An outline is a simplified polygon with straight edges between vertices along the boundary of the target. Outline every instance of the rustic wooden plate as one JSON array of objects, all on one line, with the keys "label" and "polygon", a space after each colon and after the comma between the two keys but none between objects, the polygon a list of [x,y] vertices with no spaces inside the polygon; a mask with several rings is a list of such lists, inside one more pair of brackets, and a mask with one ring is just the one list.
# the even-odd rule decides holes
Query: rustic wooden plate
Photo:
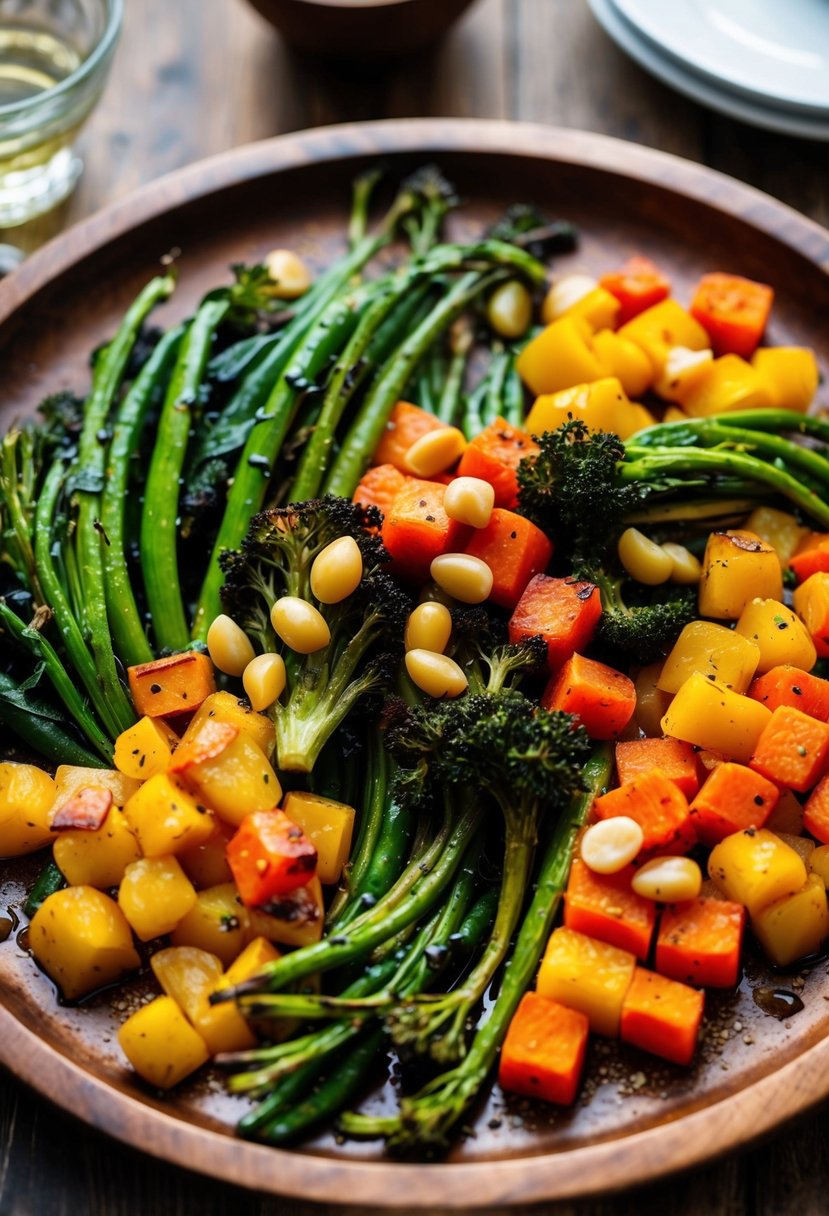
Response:
[{"label": "rustic wooden plate", "polygon": [[[773,282],[778,296],[770,340],[814,345],[824,368],[829,362],[829,233],[761,194],[699,166],[606,137],[534,126],[438,119],[345,126],[288,136],[227,153],[152,184],[55,240],[0,284],[0,426],[31,410],[43,394],[64,387],[84,390],[89,352],[111,333],[127,302],[170,248],[180,247],[180,286],[162,321],[181,314],[237,260],[254,261],[276,244],[292,245],[321,262],[342,243],[349,182],[357,171],[380,158],[394,178],[429,159],[438,160],[468,202],[452,222],[455,231],[473,232],[515,200],[531,200],[578,223],[583,242],[568,264],[599,271],[633,252],[647,253],[670,272],[681,299],[702,271],[721,267]],[[25,937],[15,932],[0,947],[0,1061],[47,1097],[99,1128],[158,1157],[246,1186],[323,1201],[408,1208],[521,1204],[627,1186],[733,1149],[829,1094],[829,976],[825,960],[798,975],[772,976],[751,962],[739,991],[710,998],[703,1048],[693,1071],[657,1066],[643,1054],[598,1042],[593,1045],[584,1102],[559,1114],[492,1094],[446,1162],[427,1165],[384,1161],[379,1144],[339,1144],[328,1134],[291,1153],[238,1142],[231,1133],[241,1103],[223,1093],[219,1078],[203,1077],[163,1098],[140,1085],[124,1065],[113,1039],[117,1026],[148,982],[93,999],[81,1008],[62,1007],[25,950]],[[762,1012],[753,997],[758,987],[772,984],[799,991],[804,1008],[783,1022]],[[27,875],[11,863],[0,867],[0,909],[21,907]],[[372,1107],[390,1099],[394,1077],[370,1099]]]}]

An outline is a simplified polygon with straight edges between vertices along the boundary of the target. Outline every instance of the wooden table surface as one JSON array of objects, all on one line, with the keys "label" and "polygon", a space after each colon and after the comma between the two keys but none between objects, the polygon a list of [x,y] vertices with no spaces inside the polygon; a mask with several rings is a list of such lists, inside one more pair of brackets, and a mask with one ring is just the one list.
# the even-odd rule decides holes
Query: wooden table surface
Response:
[{"label": "wooden table surface", "polygon": [[[87,170],[73,199],[53,221],[3,237],[33,244],[55,227],[78,220],[147,181],[194,160],[255,139],[337,121],[444,115],[541,121],[615,135],[701,161],[770,192],[820,222],[829,224],[829,147],[758,131],[698,107],[649,78],[619,52],[595,23],[584,0],[480,0],[439,47],[402,62],[368,69],[339,69],[295,56],[243,0],[127,0],[125,29],[106,95],[82,138]],[[4,1076],[0,1082],[0,1216],[251,1216],[332,1216],[337,1209],[252,1195],[147,1159],[73,1121]],[[624,1196],[532,1209],[562,1216],[744,1216],[823,1216],[829,1209],[829,1108],[805,1116],[753,1150]]]}]

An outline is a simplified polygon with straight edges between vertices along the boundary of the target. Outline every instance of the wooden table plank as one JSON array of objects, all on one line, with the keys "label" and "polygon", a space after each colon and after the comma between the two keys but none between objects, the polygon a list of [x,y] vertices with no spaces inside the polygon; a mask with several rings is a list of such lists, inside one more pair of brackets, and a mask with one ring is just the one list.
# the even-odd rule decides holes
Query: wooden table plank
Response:
[{"label": "wooden table plank", "polygon": [[[56,225],[79,219],[159,174],[241,143],[298,128],[338,121],[423,115],[505,117],[593,129],[696,159],[765,189],[823,223],[829,223],[829,176],[826,171],[826,146],[756,131],[700,108],[647,76],[618,50],[596,24],[583,0],[480,0],[439,47],[400,62],[365,69],[325,67],[288,51],[273,30],[241,0],[134,0],[126,5],[125,29],[106,96],[80,140],[88,165],[79,189],[62,214],[24,234],[31,245]],[[146,1159],[71,1120],[5,1077],[0,1088],[0,1213],[4,1216],[79,1216],[143,1216],[147,1213],[222,1216],[333,1216],[339,1209],[251,1195]],[[535,1209],[563,1216],[700,1216],[817,1216],[826,1212],[829,1183],[829,1112],[804,1117],[755,1150],[623,1196]]]}]

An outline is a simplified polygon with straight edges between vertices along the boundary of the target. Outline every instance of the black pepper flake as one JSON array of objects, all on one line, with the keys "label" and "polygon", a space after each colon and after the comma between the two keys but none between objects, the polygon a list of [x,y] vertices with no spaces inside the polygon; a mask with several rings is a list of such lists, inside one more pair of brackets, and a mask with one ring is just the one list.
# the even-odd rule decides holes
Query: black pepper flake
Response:
[{"label": "black pepper flake", "polygon": [[759,807],[763,806],[765,801],[762,795],[757,794],[754,798],[754,803]]},{"label": "black pepper flake", "polygon": [[150,693],[155,695],[162,692],[162,686],[155,683],[150,686]]},{"label": "black pepper flake", "polygon": [[425,521],[428,522],[435,522],[435,518],[432,514],[427,514],[425,517]]}]

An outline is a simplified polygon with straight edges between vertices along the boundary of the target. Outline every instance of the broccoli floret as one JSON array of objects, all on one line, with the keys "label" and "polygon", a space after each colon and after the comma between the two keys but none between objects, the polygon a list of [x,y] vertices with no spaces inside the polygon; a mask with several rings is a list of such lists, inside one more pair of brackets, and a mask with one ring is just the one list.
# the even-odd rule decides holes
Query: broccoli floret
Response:
[{"label": "broccoli floret", "polygon": [[[224,553],[221,561],[226,580],[221,594],[228,613],[266,652],[280,649],[269,617],[274,603],[283,596],[298,596],[320,609],[330,629],[330,643],[308,656],[286,652],[287,690],[269,711],[275,723],[279,768],[310,772],[325,743],[361,699],[387,690],[401,650],[403,629],[412,603],[383,569],[389,558],[379,536],[366,530],[377,527],[381,519],[376,508],[365,509],[342,498],[328,497],[264,511],[253,518],[241,551]],[[356,590],[337,605],[321,605],[311,592],[310,575],[314,559],[326,546],[345,535],[354,538],[363,558],[363,576]]]},{"label": "broccoli floret", "polygon": [[602,570],[590,569],[582,575],[597,584],[600,590],[603,610],[596,634],[596,641],[629,661],[645,664],[657,661],[669,651],[683,628],[697,616],[697,597],[695,588],[683,587],[659,588],[657,592],[650,592],[652,598],[657,594],[661,597],[630,604],[625,601],[622,590],[625,579],[622,575],[609,575]]},{"label": "broccoli floret", "polygon": [[552,220],[532,204],[512,204],[500,219],[488,229],[486,236],[523,247],[534,256],[541,259],[555,253],[572,252],[578,245],[578,230],[568,221]]},{"label": "broccoli floret", "polygon": [[506,625],[502,619],[494,617],[483,606],[453,611],[452,638],[452,657],[464,670],[472,693],[488,692],[493,693],[516,688],[525,678],[544,674],[547,658],[547,648],[543,637],[533,637],[516,644],[509,643]]}]

